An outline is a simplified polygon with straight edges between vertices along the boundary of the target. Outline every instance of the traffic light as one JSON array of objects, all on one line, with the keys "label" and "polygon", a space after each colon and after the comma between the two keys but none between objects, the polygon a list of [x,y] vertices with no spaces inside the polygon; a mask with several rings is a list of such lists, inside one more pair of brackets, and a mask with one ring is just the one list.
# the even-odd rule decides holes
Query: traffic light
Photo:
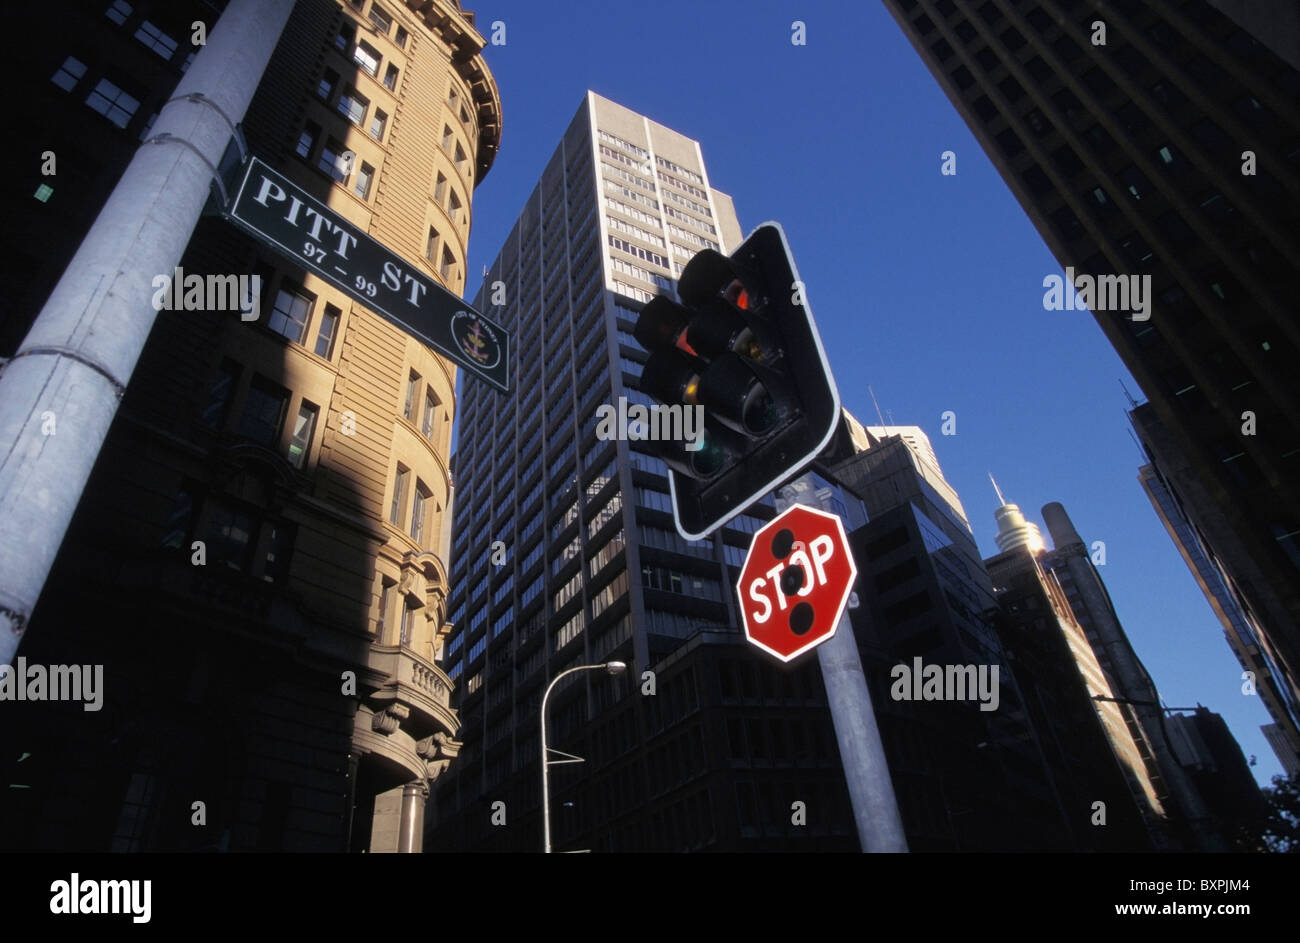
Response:
[{"label": "traffic light", "polygon": [[649,302],[639,316],[634,335],[650,354],[641,374],[640,390],[667,409],[704,417],[701,426],[687,421],[681,426],[694,434],[658,440],[660,457],[667,463],[677,529],[690,540],[705,536],[811,463],[831,440],[840,416],[839,396],[780,224],[764,223],[729,257],[708,249],[695,255],[682,271],[677,290],[680,303],[662,295]]}]

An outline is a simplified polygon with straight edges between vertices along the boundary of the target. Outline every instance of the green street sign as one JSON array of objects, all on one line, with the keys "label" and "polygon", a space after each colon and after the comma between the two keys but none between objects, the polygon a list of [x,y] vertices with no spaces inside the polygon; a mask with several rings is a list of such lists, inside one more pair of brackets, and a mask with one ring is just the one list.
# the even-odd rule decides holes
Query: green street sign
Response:
[{"label": "green street sign", "polygon": [[224,215],[259,240],[333,284],[367,308],[432,347],[503,392],[509,392],[510,333],[388,249],[256,157],[248,159],[235,195]]}]

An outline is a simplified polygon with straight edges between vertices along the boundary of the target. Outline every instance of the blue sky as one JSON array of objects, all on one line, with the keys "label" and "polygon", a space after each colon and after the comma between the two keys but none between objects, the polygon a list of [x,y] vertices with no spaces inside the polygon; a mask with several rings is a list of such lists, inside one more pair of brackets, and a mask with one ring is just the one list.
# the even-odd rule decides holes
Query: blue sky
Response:
[{"label": "blue sky", "polygon": [[[496,20],[505,24],[505,45],[487,47],[486,58],[500,86],[504,116],[501,155],[474,195],[469,273],[491,263],[588,88],[700,141],[712,186],[732,195],[744,233],[773,218],[785,227],[844,402],[864,422],[876,423],[868,385],[896,424],[919,425],[930,435],[946,476],[961,496],[983,555],[995,554],[991,470],[1006,496],[1041,525],[1040,506],[1062,501],[1085,542],[1105,541],[1108,562],[1101,571],[1131,639],[1169,707],[1205,706],[1224,715],[1263,784],[1282,770],[1258,728],[1270,720],[1258,698],[1241,694],[1241,673],[1216,620],[1136,480],[1142,456],[1130,435],[1120,383],[1141,394],[1088,311],[1044,311],[1042,278],[1061,269],[965,125],[880,2],[850,5],[816,0],[669,0],[648,5],[568,0],[562,5],[521,2],[469,4],[485,37]],[[957,176],[940,175],[940,154],[956,151]],[[941,413],[955,412],[957,435],[941,436]],[[795,20],[805,23],[806,46],[790,43]]]}]

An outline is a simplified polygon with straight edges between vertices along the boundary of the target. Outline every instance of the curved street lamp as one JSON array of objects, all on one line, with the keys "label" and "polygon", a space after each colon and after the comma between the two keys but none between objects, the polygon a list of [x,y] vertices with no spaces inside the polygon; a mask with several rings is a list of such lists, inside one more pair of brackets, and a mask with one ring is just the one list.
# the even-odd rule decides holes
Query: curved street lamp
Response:
[{"label": "curved street lamp", "polygon": [[[542,778],[542,803],[544,834],[544,853],[552,853],[549,808],[549,765],[582,762],[582,759],[557,750],[548,750],[546,734],[546,715],[547,701],[552,690],[559,681],[568,675],[585,670],[606,670],[611,677],[619,675],[626,671],[627,665],[619,660],[600,664],[577,666],[562,672],[553,679],[545,690],[541,704],[540,736],[541,740]],[[560,753],[565,759],[552,760],[548,757],[550,752]]]}]

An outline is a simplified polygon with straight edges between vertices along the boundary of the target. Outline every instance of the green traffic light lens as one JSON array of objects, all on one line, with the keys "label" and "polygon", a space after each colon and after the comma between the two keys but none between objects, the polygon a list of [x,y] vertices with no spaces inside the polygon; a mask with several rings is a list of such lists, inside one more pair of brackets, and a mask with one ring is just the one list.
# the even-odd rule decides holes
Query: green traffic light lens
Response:
[{"label": "green traffic light lens", "polygon": [[756,383],[746,397],[742,412],[742,422],[750,435],[761,435],[772,429],[778,423],[779,415],[776,403],[769,391],[762,384]]},{"label": "green traffic light lens", "polygon": [[699,449],[691,453],[691,466],[696,475],[703,478],[711,477],[722,469],[725,463],[726,451],[716,437],[704,429]]}]

